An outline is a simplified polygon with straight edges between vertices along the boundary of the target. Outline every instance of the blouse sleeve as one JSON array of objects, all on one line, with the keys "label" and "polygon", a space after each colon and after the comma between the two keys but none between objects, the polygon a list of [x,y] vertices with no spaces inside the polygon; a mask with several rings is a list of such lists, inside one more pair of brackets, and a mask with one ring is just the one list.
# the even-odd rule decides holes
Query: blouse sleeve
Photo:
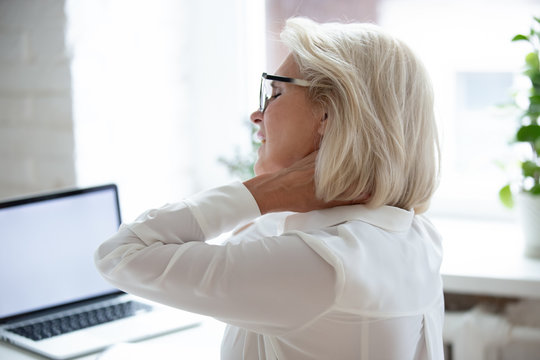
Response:
[{"label": "blouse sleeve", "polygon": [[131,224],[122,226],[118,233],[101,245],[96,252],[95,259],[98,269],[107,280],[124,291],[175,307],[213,317],[228,323],[255,331],[276,334],[292,330],[302,326],[324,313],[332,304],[336,295],[336,275],[334,269],[298,236],[293,234],[262,238],[255,241],[240,242],[235,244],[214,245],[203,242],[261,215],[256,203],[247,189],[239,182],[199,194],[182,202],[144,213]]}]

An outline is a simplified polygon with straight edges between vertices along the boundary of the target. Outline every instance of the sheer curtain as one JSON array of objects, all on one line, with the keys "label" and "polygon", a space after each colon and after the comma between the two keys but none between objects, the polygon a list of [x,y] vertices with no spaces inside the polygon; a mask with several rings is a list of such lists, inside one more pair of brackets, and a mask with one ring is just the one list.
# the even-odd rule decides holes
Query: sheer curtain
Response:
[{"label": "sheer curtain", "polygon": [[257,107],[259,77],[265,66],[264,41],[264,0],[209,1],[167,0],[146,1],[120,0],[102,0],[96,1],[68,0],[66,7],[68,22],[68,41],[71,46],[77,181],[81,187],[115,181],[119,186],[124,219],[128,221],[146,208],[177,200],[194,192],[233,180],[227,169],[217,161],[221,157],[232,157],[236,150],[250,152],[250,131],[247,123],[250,112]]}]

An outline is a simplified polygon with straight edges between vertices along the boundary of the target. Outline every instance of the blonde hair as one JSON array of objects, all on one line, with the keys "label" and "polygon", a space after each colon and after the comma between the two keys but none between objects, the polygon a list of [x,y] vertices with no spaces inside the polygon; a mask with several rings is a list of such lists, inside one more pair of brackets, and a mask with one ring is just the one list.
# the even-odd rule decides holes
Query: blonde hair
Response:
[{"label": "blonde hair", "polygon": [[407,45],[371,24],[347,24],[333,23],[319,24],[304,18],[294,18],[288,20],[281,36],[296,60],[303,78],[311,82],[309,95],[314,104],[325,109],[327,120],[318,155],[315,176],[317,196],[327,201],[336,200],[352,200],[366,194],[370,195],[367,205],[373,207],[388,205],[419,212],[425,211],[437,186],[439,171],[439,145],[433,109],[433,92],[426,70]]}]

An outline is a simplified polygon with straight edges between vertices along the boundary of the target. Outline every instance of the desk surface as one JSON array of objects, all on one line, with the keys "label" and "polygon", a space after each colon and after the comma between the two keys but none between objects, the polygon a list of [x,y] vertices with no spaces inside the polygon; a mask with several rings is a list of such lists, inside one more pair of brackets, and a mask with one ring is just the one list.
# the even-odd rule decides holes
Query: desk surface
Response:
[{"label": "desk surface", "polygon": [[524,245],[521,229],[515,222],[504,222],[472,221],[449,219],[439,219],[435,218],[431,220],[443,236],[444,257],[443,264],[441,269],[445,291],[466,294],[487,295],[509,297],[532,298],[540,298],[540,259],[527,258],[523,254]]},{"label": "desk surface", "polygon": [[[195,360],[220,359],[220,346],[225,324],[210,318],[203,317],[201,325],[196,327],[140,342],[135,344],[130,344],[118,345],[117,348],[112,348],[107,351],[86,356],[76,359],[79,360],[142,360],[153,359],[166,360],[191,359]],[[0,359],[5,360],[38,360],[46,359],[40,356],[20,349],[4,342],[0,342]]]}]

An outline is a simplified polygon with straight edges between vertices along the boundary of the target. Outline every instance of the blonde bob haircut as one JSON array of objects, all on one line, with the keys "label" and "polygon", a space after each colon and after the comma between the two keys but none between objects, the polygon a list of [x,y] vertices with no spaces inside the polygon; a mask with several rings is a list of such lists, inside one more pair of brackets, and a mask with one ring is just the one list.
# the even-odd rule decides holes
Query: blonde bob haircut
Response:
[{"label": "blonde bob haircut", "polygon": [[280,38],[289,49],[298,65],[303,78],[310,82],[309,96],[315,107],[322,106],[326,115],[326,122],[316,164],[315,179],[317,196],[327,201],[338,200],[352,200],[368,194],[369,198],[366,204],[371,207],[386,205],[422,212],[427,209],[431,197],[437,186],[439,174],[439,144],[433,108],[433,93],[429,77],[424,67],[407,45],[383,31],[377,25],[353,23],[349,24],[333,23],[319,24],[306,18],[293,18],[288,20]]}]

